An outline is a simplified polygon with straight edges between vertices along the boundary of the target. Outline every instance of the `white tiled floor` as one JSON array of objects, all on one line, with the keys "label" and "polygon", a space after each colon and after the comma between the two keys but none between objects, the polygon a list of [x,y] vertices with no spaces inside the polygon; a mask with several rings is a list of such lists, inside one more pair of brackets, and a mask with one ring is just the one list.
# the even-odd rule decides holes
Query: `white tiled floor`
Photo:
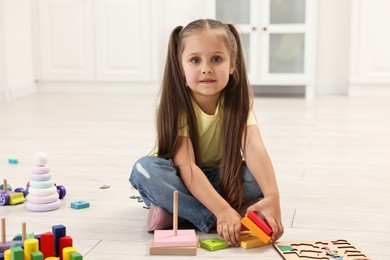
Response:
[{"label": "white tiled floor", "polygon": [[[154,143],[154,113],[157,99],[153,96],[66,94],[41,93],[31,96],[0,103],[0,180],[6,178],[13,187],[25,186],[29,179],[33,164],[31,159],[37,151],[45,151],[48,155],[50,167],[57,184],[65,185],[67,193],[60,209],[52,212],[36,213],[27,211],[24,204],[0,207],[0,215],[7,219],[7,236],[10,240],[14,234],[21,232],[21,222],[27,222],[28,232],[42,233],[50,230],[52,225],[64,224],[76,247],[87,259],[138,259],[149,258],[148,248],[154,236],[145,231],[147,212],[138,201],[128,198],[138,193],[127,183],[132,164],[136,159],[150,151]],[[352,98],[341,96],[327,96],[309,100],[298,98],[255,98],[254,106],[263,136],[276,170],[282,199],[283,220],[286,229],[281,241],[293,241],[347,239],[374,259],[390,259],[390,252],[387,248],[390,242],[390,98]],[[225,258],[250,259],[282,259],[271,246],[246,251],[237,247],[210,253],[200,248],[197,255],[203,259]],[[69,203],[76,200],[87,200],[92,204],[89,209],[72,210]],[[8,165],[9,157],[16,157],[21,162],[17,165]],[[202,239],[217,235],[199,233]],[[110,185],[110,189],[99,189],[103,185]],[[170,259],[173,257],[158,257],[158,259]]]}]

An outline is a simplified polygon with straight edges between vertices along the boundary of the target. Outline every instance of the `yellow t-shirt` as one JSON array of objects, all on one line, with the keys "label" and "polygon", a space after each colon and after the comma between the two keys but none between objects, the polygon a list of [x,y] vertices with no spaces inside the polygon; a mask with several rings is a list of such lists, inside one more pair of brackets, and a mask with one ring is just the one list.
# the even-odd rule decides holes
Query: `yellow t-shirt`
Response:
[{"label": "yellow t-shirt", "polygon": [[[215,112],[213,115],[209,115],[203,112],[201,109],[193,99],[191,99],[197,122],[199,137],[199,160],[200,167],[212,167],[217,165],[221,157],[221,151],[220,149],[221,145],[222,119],[223,113],[221,103],[221,98],[218,104]],[[257,122],[254,113],[251,108],[247,120],[247,126],[252,125],[257,125]],[[179,129],[179,136],[189,136],[188,125],[185,124],[182,128]]]}]

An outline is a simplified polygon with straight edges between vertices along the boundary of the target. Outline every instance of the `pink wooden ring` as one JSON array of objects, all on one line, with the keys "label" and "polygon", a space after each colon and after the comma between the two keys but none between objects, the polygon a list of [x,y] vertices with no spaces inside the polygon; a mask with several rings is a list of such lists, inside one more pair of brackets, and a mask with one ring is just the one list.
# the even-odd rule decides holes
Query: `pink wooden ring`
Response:
[{"label": "pink wooden ring", "polygon": [[41,174],[32,173],[31,176],[31,180],[34,181],[46,181],[51,179],[52,178],[52,174],[51,173]]},{"label": "pink wooden ring", "polygon": [[42,174],[49,173],[50,171],[49,167],[45,166],[36,166],[38,167],[34,167],[32,172],[36,174]]},{"label": "pink wooden ring", "polygon": [[34,204],[46,204],[56,202],[54,201],[59,200],[59,195],[60,194],[56,193],[48,196],[38,196],[30,194],[27,197],[27,201]]},{"label": "pink wooden ring", "polygon": [[61,200],[58,200],[52,203],[44,204],[36,204],[28,202],[26,202],[26,208],[31,211],[40,212],[56,210],[56,209],[60,208],[61,204]]}]

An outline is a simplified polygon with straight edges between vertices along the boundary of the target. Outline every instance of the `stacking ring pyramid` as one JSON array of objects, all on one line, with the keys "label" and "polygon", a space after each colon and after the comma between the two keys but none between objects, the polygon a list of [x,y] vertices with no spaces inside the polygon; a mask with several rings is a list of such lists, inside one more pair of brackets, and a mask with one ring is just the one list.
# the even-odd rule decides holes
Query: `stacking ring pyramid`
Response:
[{"label": "stacking ring pyramid", "polygon": [[57,189],[52,178],[52,174],[50,173],[50,169],[46,166],[47,160],[46,154],[40,152],[35,155],[34,160],[35,165],[32,172],[31,176],[30,185],[27,197],[26,208],[31,211],[35,211],[39,212],[50,211],[60,208],[61,203]]}]

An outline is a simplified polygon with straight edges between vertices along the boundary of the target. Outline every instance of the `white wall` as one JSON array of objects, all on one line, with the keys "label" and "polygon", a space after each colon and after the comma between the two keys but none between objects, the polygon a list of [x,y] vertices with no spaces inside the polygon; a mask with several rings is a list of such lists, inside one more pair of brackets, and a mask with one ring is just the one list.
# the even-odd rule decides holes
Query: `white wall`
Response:
[{"label": "white wall", "polygon": [[350,32],[351,0],[319,0],[318,3],[317,52],[316,85],[316,94],[348,94],[349,74],[349,52],[350,44],[349,40],[350,36]]},{"label": "white wall", "polygon": [[33,53],[31,17],[31,0],[0,0],[0,100],[3,100],[28,94],[35,91],[33,60]]},{"label": "white wall", "polygon": [[[0,100],[33,92],[35,88],[33,59],[32,13],[32,0],[0,0]],[[320,94],[344,94],[348,93],[349,61],[350,14],[351,0],[318,0],[317,62],[316,71],[316,86],[315,93]],[[209,18],[213,16],[210,6],[211,0],[152,0],[153,5],[157,5],[153,12],[153,22],[157,22],[156,38],[160,39],[156,48],[158,63],[156,67],[158,80],[160,80],[163,71],[169,34],[175,26],[180,25],[184,26],[191,21],[200,18]]]}]

